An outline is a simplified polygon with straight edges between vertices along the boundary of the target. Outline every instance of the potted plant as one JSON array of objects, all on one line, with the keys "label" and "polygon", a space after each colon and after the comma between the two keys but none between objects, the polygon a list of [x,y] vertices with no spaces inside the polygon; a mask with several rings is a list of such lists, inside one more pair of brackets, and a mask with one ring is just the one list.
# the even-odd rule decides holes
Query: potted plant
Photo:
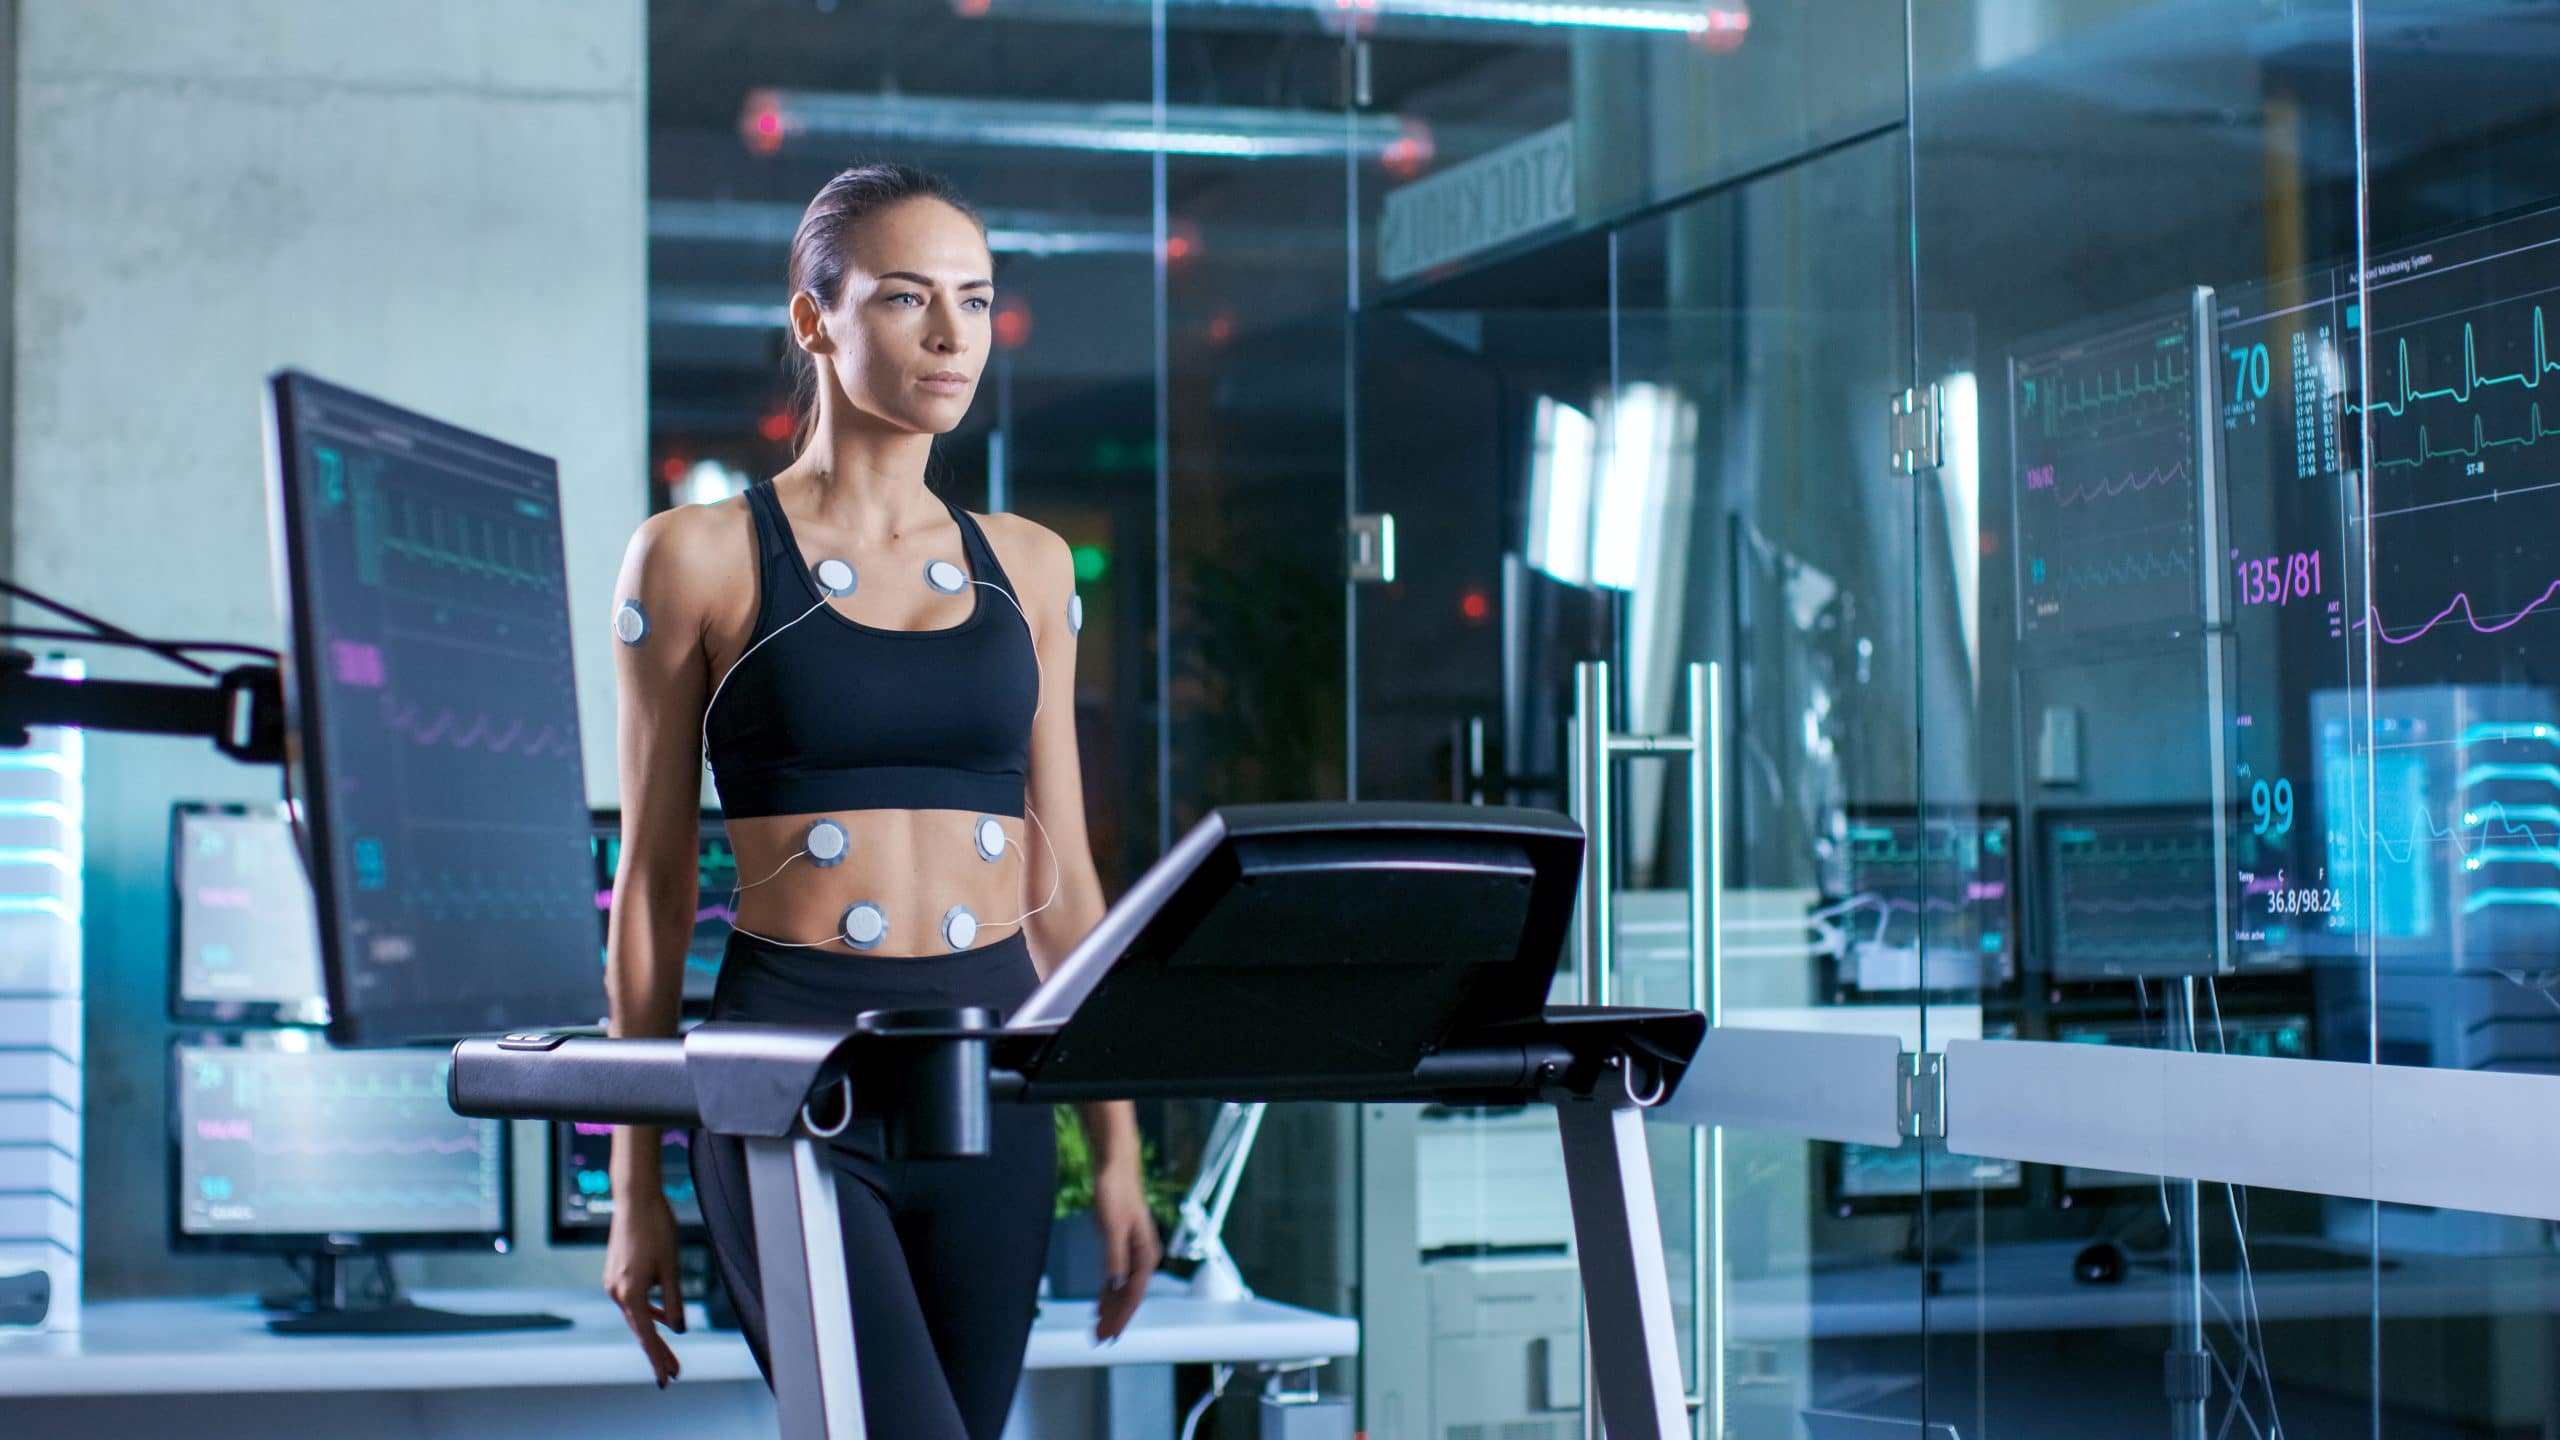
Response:
[{"label": "potted plant", "polygon": [[[1082,1127],[1069,1105],[1053,1107],[1058,1159],[1058,1178],[1046,1272],[1052,1298],[1095,1299],[1102,1290],[1105,1260],[1101,1240],[1091,1216],[1094,1188],[1092,1159]],[[1170,1234],[1178,1222],[1180,1199],[1185,1187],[1160,1170],[1153,1141],[1142,1139],[1140,1161],[1143,1192],[1148,1208],[1163,1233]]]}]

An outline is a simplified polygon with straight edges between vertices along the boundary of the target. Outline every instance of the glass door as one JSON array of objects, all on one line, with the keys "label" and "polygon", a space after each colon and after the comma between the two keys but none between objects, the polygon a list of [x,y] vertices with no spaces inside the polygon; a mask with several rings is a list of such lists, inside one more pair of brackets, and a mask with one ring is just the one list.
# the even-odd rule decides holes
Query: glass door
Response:
[{"label": "glass door", "polygon": [[[1902,35],[1862,7],[1626,6],[1581,8],[1577,24],[1425,28],[1387,6],[1345,41],[1352,124],[1410,142],[1351,165],[1354,297],[1348,348],[1349,748],[1353,797],[1543,806],[1587,818],[1600,861],[1553,999],[1702,1006],[1782,1047],[1765,1073],[1815,1073],[1841,1043],[1870,1061],[1876,1105],[1861,1148],[1823,1140],[1791,1114],[1720,1126],[1685,1111],[1647,1127],[1683,1373],[1697,1433],[1796,1437],[1812,1413],[1906,1395],[1916,1416],[1925,1264],[1924,1177],[1919,1151],[1895,1143],[1893,1057],[1919,1048],[1924,967],[1912,920],[1921,898],[1912,495],[1892,466],[1888,402],[1910,383]],[[1376,1440],[1558,1440],[1598,1433],[1585,1399],[1581,1293],[1552,1116],[1378,1106],[1361,1124],[1361,1428]]]}]

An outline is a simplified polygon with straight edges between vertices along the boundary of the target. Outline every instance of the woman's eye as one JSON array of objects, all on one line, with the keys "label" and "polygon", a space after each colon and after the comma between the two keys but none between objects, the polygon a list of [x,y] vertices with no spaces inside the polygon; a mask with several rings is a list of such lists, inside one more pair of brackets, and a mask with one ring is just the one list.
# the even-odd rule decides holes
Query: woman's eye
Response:
[{"label": "woman's eye", "polygon": [[991,302],[983,297],[973,297],[966,302],[968,307],[974,311],[983,311],[991,308]]}]

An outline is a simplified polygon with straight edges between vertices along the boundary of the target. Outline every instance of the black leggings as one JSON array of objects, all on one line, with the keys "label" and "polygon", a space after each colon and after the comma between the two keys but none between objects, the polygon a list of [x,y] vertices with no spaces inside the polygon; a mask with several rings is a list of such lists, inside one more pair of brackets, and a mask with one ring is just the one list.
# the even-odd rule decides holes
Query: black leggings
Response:
[{"label": "black leggings", "polygon": [[[1048,1243],[1055,1188],[1054,1120],[1048,1106],[997,1104],[992,1112],[992,1153],[984,1159],[903,1161],[886,1159],[877,1122],[857,1123],[827,1144],[835,1168],[866,1422],[873,1434],[912,1440],[999,1440],[1020,1374]],[[711,1010],[714,1019],[780,1023],[842,1023],[869,1009],[975,1004],[1008,1014],[1036,988],[1037,975],[1020,934],[957,955],[887,958],[771,946],[732,933]],[[759,1367],[771,1378],[742,1141],[694,1132],[694,1175],[711,1247]]]}]

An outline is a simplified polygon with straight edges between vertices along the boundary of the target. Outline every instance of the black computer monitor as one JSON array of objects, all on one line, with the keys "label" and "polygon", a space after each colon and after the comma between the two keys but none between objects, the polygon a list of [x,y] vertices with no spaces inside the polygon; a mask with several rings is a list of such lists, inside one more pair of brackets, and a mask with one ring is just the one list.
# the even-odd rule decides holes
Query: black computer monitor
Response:
[{"label": "black computer monitor", "polygon": [[[602,1244],[608,1235],[614,1207],[610,1180],[611,1124],[555,1122],[551,1125],[550,1234],[553,1245]],[[675,1215],[681,1239],[700,1240],[704,1232],[691,1167],[691,1131],[669,1129],[661,1132],[661,1161],[664,1190]]]},{"label": "black computer monitor", "polygon": [[1835,994],[1869,1000],[1891,995],[1999,989],[2015,978],[2018,951],[2015,884],[2017,865],[2014,812],[1986,807],[1921,810],[1902,808],[1862,808],[1845,814],[1838,862],[1823,911],[1840,936],[1833,967]]},{"label": "black computer monitor", "polygon": [[2039,813],[2040,844],[2034,886],[2044,952],[2055,980],[2100,980],[2214,975],[2221,966],[2225,888],[2215,813],[2208,805],[2051,809]]},{"label": "black computer monitor", "polygon": [[181,1022],[317,1025],[327,1021],[311,890],[283,811],[279,806],[187,802],[173,806],[170,845],[171,917],[170,1012]]},{"label": "black computer monitor", "polygon": [[[684,1013],[697,1016],[708,1014],[726,944],[735,921],[734,902],[738,868],[723,822],[716,813],[705,813],[701,820],[697,848],[699,889],[694,924],[685,955],[682,994]],[[609,924],[621,844],[621,819],[618,810],[600,809],[592,812],[592,850],[594,865],[594,902],[600,947],[609,939]]]},{"label": "black computer monitor", "polygon": [[268,392],[276,551],[291,661],[284,670],[288,760],[317,907],[330,1039],[341,1044],[394,1044],[522,1028],[563,1028],[593,1023],[606,1007],[594,957],[590,856],[555,463],[546,458],[288,370],[271,378]]},{"label": "black computer monitor", "polygon": [[179,1250],[325,1254],[423,1249],[508,1249],[511,1239],[508,1135],[505,1122],[462,1118],[451,1110],[445,1089],[451,1054],[441,1049],[347,1050],[334,1048],[310,1030],[272,1030],[182,1036],[171,1050],[170,1214],[172,1243]]}]

